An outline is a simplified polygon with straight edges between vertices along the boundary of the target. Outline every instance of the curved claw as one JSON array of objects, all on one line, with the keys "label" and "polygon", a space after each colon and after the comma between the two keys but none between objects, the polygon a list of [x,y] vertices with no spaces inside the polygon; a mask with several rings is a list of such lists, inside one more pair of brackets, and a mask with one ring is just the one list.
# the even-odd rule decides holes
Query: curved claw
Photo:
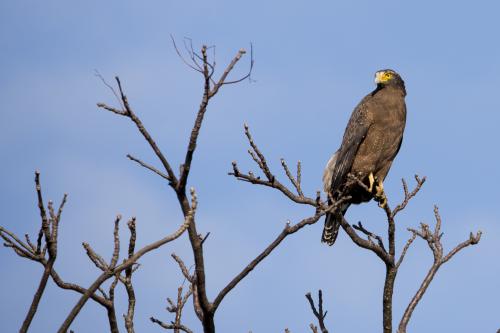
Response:
[{"label": "curved claw", "polygon": [[374,198],[378,203],[379,207],[384,208],[387,204],[387,198],[385,194],[383,183],[384,182],[380,181],[377,179],[376,181],[377,183],[375,187],[376,193],[374,194]]},{"label": "curved claw", "polygon": [[378,202],[378,206],[381,208],[385,208],[387,204],[387,199],[385,195],[385,193],[383,196],[378,198],[379,199],[375,198]]}]

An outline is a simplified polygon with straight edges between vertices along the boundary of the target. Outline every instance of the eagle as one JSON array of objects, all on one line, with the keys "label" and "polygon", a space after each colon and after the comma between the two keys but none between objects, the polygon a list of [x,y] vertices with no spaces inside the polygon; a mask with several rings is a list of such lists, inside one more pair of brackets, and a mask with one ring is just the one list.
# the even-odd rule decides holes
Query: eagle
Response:
[{"label": "eagle", "polygon": [[361,100],[352,113],[346,128],[340,148],[333,155],[329,160],[324,171],[323,180],[324,190],[328,196],[328,201],[330,205],[342,198],[349,198],[333,211],[326,213],[324,229],[322,235],[322,242],[332,246],[337,238],[341,220],[351,204],[357,204],[375,199],[382,208],[388,203],[384,191],[383,184],[393,161],[401,147],[406,120],[406,106],[405,101],[406,91],[404,81],[398,73],[390,69],[385,69],[375,72],[375,78],[376,88]]}]

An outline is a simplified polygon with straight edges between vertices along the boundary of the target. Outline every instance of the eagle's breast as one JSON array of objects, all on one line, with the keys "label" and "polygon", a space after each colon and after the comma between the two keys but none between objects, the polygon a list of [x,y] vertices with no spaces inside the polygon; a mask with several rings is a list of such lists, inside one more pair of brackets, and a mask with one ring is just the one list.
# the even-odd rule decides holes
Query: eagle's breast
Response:
[{"label": "eagle's breast", "polygon": [[384,89],[367,101],[367,113],[372,122],[363,142],[360,146],[353,163],[351,171],[356,174],[360,173],[366,175],[371,172],[384,179],[387,173],[389,168],[397,153],[401,144],[406,120],[406,108],[403,95],[398,91],[391,89]]}]

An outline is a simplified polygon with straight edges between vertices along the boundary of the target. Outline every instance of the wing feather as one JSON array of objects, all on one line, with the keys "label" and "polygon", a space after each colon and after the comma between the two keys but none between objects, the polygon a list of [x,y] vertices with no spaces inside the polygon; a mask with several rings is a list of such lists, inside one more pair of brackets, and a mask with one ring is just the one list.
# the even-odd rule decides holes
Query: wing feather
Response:
[{"label": "wing feather", "polygon": [[347,125],[341,146],[336,157],[336,162],[332,172],[330,191],[332,194],[340,188],[346,180],[347,175],[350,171],[356,157],[359,148],[366,136],[371,124],[369,110],[371,95],[368,95],[362,100],[354,110]]}]

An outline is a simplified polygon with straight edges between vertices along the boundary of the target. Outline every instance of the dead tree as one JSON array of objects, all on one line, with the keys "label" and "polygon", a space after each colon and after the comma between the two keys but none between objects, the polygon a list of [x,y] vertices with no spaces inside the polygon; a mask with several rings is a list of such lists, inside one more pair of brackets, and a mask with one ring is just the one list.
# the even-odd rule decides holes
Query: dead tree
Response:
[{"label": "dead tree", "polygon": [[[251,51],[250,68],[245,76],[232,80],[228,78],[234,67],[246,53],[244,49],[239,50],[217,79],[215,59],[209,59],[209,47],[203,46],[200,53],[195,52],[189,39],[184,41],[184,56],[173,40],[176,52],[185,64],[201,74],[203,86],[201,99],[188,142],[184,160],[180,165],[179,172],[175,172],[171,162],[157,144],[133,109],[125,93],[120,79],[116,76],[117,91],[103,80],[117,98],[120,106],[115,107],[102,103],[96,104],[99,108],[128,119],[132,122],[150,146],[162,167],[158,168],[132,155],[126,155],[130,160],[159,176],[175,193],[185,220],[173,233],[136,251],[136,218],[131,218],[128,223],[130,234],[127,257],[119,264],[120,239],[118,235],[121,216],[117,216],[114,226],[113,251],[109,262],[95,252],[88,243],[83,244],[89,258],[101,273],[89,287],[85,288],[75,284],[64,282],[53,268],[57,255],[57,240],[59,223],[66,199],[65,195],[56,213],[51,201],[44,207],[38,171],[35,178],[41,221],[41,227],[35,245],[26,234],[24,241],[13,233],[4,228],[0,228],[0,235],[4,240],[6,246],[12,248],[19,256],[41,263],[44,269],[40,283],[20,332],[27,332],[36,312],[49,277],[61,288],[75,291],[82,295],[59,328],[58,333],[66,333],[86,302],[91,299],[105,308],[107,313],[111,332],[119,332],[114,303],[116,285],[120,283],[124,284],[128,299],[128,308],[124,318],[125,327],[128,333],[134,332],[134,312],[136,301],[132,277],[142,256],[176,239],[186,230],[193,255],[194,271],[190,271],[181,258],[172,253],[186,281],[178,288],[175,301],[169,300],[168,311],[174,315],[174,319],[166,323],[154,317],[150,318],[152,322],[165,329],[177,332],[193,332],[182,321],[182,315],[188,300],[192,300],[193,307],[205,333],[215,333],[215,314],[225,297],[289,236],[318,221],[328,212],[336,212],[338,207],[351,198],[343,196],[331,205],[321,199],[320,191],[311,196],[304,195],[301,183],[301,162],[297,163],[297,173],[293,173],[282,158],[283,173],[292,186],[283,184],[271,169],[264,155],[255,142],[246,124],[244,130],[250,146],[248,153],[263,174],[259,176],[252,172],[241,173],[236,162],[232,162],[232,171],[228,174],[239,180],[276,189],[296,204],[311,206],[311,214],[295,223],[287,222],[275,239],[238,273],[210,300],[207,295],[205,260],[203,246],[209,234],[201,235],[196,221],[197,198],[195,190],[186,188],[201,128],[211,99],[217,95],[223,86],[240,82],[250,77],[253,66],[253,56]],[[387,268],[383,296],[383,333],[392,332],[392,299],[395,278],[406,253],[417,236],[426,240],[434,255],[434,263],[418,291],[408,306],[400,323],[398,332],[404,333],[413,311],[440,267],[462,249],[479,241],[481,234],[472,235],[445,255],[441,241],[441,220],[436,207],[435,214],[437,222],[433,231],[423,223],[419,229],[409,229],[412,235],[397,259],[395,241],[395,217],[419,191],[425,180],[416,177],[417,184],[414,190],[409,192],[406,184],[403,180],[404,200],[392,210],[386,205],[384,209],[388,224],[387,236],[388,250],[384,244],[384,239],[368,230],[360,223],[352,225],[343,219],[341,223],[342,227],[356,245],[374,252]],[[310,294],[306,295],[322,333],[327,333],[325,319],[327,312],[323,310],[323,300],[321,290],[317,309]],[[102,287],[103,283],[113,279],[107,291]],[[317,325],[310,324],[312,332],[319,332]],[[360,182],[353,178],[348,181]]]}]

